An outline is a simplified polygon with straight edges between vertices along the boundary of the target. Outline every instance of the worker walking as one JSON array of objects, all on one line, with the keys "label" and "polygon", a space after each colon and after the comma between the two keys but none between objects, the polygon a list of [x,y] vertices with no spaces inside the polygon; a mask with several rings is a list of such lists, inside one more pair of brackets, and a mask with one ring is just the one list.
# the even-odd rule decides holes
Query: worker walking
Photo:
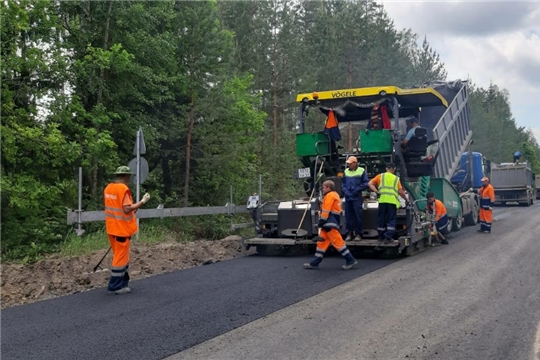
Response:
[{"label": "worker walking", "polygon": [[363,231],[362,222],[362,213],[363,201],[362,192],[366,189],[369,181],[366,172],[363,168],[358,166],[358,159],[354,156],[350,156],[346,162],[348,167],[345,171],[342,180],[342,190],[345,200],[346,229],[347,235],[345,241],[349,241],[353,239],[353,235],[355,241],[361,240]]},{"label": "worker walking", "polygon": [[335,190],[335,184],[332,180],[323,181],[322,190],[324,196],[323,199],[318,227],[320,230],[320,237],[324,240],[317,242],[317,246],[315,256],[310,262],[303,265],[305,269],[318,269],[321,262],[327,249],[331,244],[345,259],[347,263],[341,267],[346,271],[357,265],[357,261],[350,252],[342,238],[339,231],[341,208],[341,200],[338,193]]},{"label": "worker walking", "polygon": [[[446,209],[444,205],[440,200],[436,199],[433,192],[428,192],[427,197],[427,211],[435,215],[436,226],[436,230],[439,232],[444,231],[448,226],[449,220]],[[444,238],[440,243],[446,245],[450,243]]]},{"label": "worker walking", "polygon": [[479,214],[480,220],[480,229],[477,230],[478,232],[489,233],[491,232],[492,224],[492,215],[493,207],[495,200],[495,192],[493,186],[489,182],[489,178],[483,177],[481,180],[483,185],[479,188],[478,192],[480,196],[480,210]]},{"label": "worker walking", "polygon": [[386,166],[386,172],[376,176],[370,181],[368,185],[370,189],[378,194],[380,194],[378,206],[378,238],[379,242],[390,243],[393,239],[395,233],[397,210],[401,205],[399,201],[398,194],[402,196],[406,201],[407,198],[399,179],[395,174],[396,166],[392,163],[388,163]]},{"label": "worker walking", "polygon": [[126,294],[132,292],[128,285],[130,278],[128,271],[130,256],[130,239],[138,230],[135,212],[138,209],[150,199],[150,195],[146,193],[140,202],[133,204],[131,193],[127,185],[132,174],[131,169],[127,166],[120,166],[115,170],[116,179],[105,188],[104,193],[105,216],[106,230],[113,253],[110,282],[109,280],[108,291],[115,294]]}]

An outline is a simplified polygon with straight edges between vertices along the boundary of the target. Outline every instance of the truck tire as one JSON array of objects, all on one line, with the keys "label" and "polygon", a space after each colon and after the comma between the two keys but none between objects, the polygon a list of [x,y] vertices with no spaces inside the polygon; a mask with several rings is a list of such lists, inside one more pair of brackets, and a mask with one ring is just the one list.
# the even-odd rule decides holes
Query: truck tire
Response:
[{"label": "truck tire", "polygon": [[472,209],[471,213],[467,214],[464,218],[464,221],[467,226],[474,226],[478,223],[479,217],[479,211],[478,204],[475,202]]},{"label": "truck tire", "polygon": [[462,229],[464,219],[463,221],[462,211],[460,211],[457,217],[452,219],[453,224],[452,229],[452,231],[456,232]]},{"label": "truck tire", "polygon": [[454,225],[453,219],[449,219],[447,227],[440,232],[444,235],[447,235],[453,231],[453,223]]}]

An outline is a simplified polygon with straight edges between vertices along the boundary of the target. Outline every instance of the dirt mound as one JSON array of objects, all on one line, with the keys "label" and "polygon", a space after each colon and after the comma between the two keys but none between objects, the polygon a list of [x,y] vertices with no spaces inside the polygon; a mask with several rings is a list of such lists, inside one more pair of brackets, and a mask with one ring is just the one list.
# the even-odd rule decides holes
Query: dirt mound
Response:
[{"label": "dirt mound", "polygon": [[[109,270],[112,257],[110,252],[100,266],[105,270],[99,270],[95,273],[92,272],[94,267],[104,255],[105,249],[85,256],[63,258],[56,255],[31,265],[1,264],[1,308],[43,300],[96,288],[106,287],[109,279]],[[241,245],[240,236],[230,236],[222,240],[210,241],[203,240],[187,243],[165,243],[153,245],[132,245],[130,264],[130,275],[132,280],[139,279],[159,274],[248,255],[254,253],[254,248],[246,252]]]}]

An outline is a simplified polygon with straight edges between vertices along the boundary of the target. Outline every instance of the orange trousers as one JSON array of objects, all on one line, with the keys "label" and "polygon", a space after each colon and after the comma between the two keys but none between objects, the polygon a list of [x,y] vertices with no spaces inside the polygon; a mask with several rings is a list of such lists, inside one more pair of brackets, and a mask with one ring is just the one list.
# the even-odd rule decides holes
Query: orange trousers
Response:
[{"label": "orange trousers", "polygon": [[492,212],[492,210],[483,209],[481,208],[479,213],[480,221],[480,230],[485,231],[491,232],[492,222],[493,217]]},{"label": "orange trousers", "polygon": [[341,251],[346,245],[341,235],[337,229],[332,229],[328,231],[321,228],[320,236],[325,240],[321,242],[317,242],[317,252],[325,253],[331,244],[336,250]]},{"label": "orange trousers", "polygon": [[108,287],[108,291],[115,291],[127,286],[130,278],[128,272],[130,256],[130,237],[119,237],[108,234],[109,241],[113,252],[113,255],[111,271],[111,275]]}]

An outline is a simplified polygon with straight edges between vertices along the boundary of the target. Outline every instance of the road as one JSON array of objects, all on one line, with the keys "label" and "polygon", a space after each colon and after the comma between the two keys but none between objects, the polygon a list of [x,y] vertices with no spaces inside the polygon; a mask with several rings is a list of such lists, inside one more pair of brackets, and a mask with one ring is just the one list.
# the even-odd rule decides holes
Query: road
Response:
[{"label": "road", "polygon": [[302,270],[301,265],[308,257],[278,258],[248,257],[166,274],[133,282],[134,293],[124,296],[106,295],[102,289],[2,310],[2,359],[351,359],[539,359],[540,283],[539,206],[528,208],[516,207],[496,208],[493,234],[477,234],[474,228],[465,228],[453,237],[449,246],[439,247],[399,261],[374,259],[362,259],[358,270],[340,271],[341,258],[326,258],[320,271]]}]

